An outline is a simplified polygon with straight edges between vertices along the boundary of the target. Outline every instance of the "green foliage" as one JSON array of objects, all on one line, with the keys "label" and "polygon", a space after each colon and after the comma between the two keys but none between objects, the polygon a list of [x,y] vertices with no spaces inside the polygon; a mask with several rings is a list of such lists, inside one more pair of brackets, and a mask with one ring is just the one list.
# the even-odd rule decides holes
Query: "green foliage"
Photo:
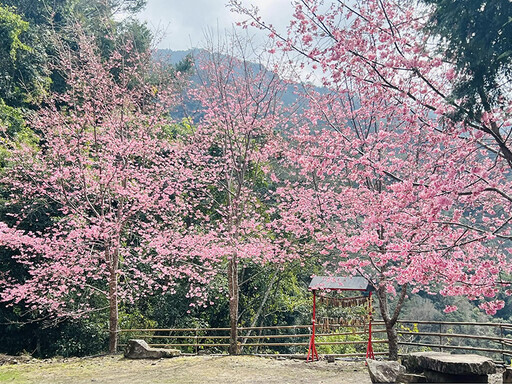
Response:
[{"label": "green foliage", "polygon": [[499,85],[505,79],[510,79],[512,68],[512,3],[508,0],[422,0],[426,3],[434,6],[430,21],[430,30],[441,37],[444,43],[444,54],[448,60],[455,63],[461,76],[452,95],[456,99],[464,99],[463,106],[477,119],[484,110],[488,111],[492,105],[498,103],[502,90]]},{"label": "green foliage", "polygon": [[260,305],[267,294],[268,297],[256,326],[287,325],[309,323],[311,315],[311,297],[307,289],[308,276],[300,274],[300,268],[299,263],[290,265],[283,269],[279,269],[274,266],[266,266],[248,265],[243,268],[240,277],[240,299],[241,317],[240,322],[242,326],[250,326],[254,320]]},{"label": "green foliage", "polygon": [[[8,52],[8,56],[12,61],[16,61],[17,52],[20,50],[30,51],[30,47],[23,43],[20,38],[21,34],[27,31],[29,24],[18,15],[14,13],[14,9],[0,5],[0,38],[2,42],[0,46],[3,50]],[[5,55],[0,56],[5,58]]]},{"label": "green foliage", "polygon": [[44,63],[45,59],[40,50],[36,47],[38,43],[35,36],[31,31],[29,23],[22,18],[14,7],[0,5],[0,74],[0,94],[4,105],[0,106],[3,111],[5,104],[14,107],[25,107],[38,103],[48,88],[49,84],[46,67]]},{"label": "green foliage", "polygon": [[25,121],[24,116],[22,112],[19,108],[12,107],[6,104],[4,100],[0,99],[0,126],[5,129],[5,133],[6,133],[8,137],[13,137],[16,133],[21,131],[25,126]]},{"label": "green foliage", "polygon": [[[98,354],[106,350],[108,343],[108,333],[106,332],[105,319],[101,314],[93,314],[89,317],[78,320],[68,320],[55,324],[50,324],[43,321],[36,321],[23,323],[17,322],[21,313],[15,308],[0,308],[0,316],[4,321],[8,319],[14,321],[0,327],[0,338],[3,342],[2,352],[14,355],[24,352],[29,353],[34,356],[44,358],[58,355],[66,357],[71,356],[82,356]],[[25,320],[29,320],[25,314]]]},{"label": "green foliage", "polygon": [[195,129],[190,119],[184,117],[180,123],[170,124],[162,128],[164,136],[168,136],[170,140],[179,140],[183,141],[193,133]]},{"label": "green foliage", "polygon": [[120,308],[119,315],[119,324],[121,329],[149,328],[153,328],[158,325],[156,321],[149,318],[140,308],[134,307],[125,307]]},{"label": "green foliage", "polygon": [[188,55],[176,64],[175,67],[176,72],[185,73],[190,73],[193,67],[194,59],[192,55],[188,53]]},{"label": "green foliage", "polygon": [[[423,297],[419,295],[413,295],[410,299],[406,301],[402,310],[401,319],[407,320],[411,320],[420,319],[428,321],[438,321],[443,319],[442,308],[438,307],[431,297]],[[440,297],[436,297],[437,299]]]},{"label": "green foliage", "polygon": [[[328,336],[320,336],[315,338],[318,353],[323,354],[339,354],[362,353],[366,351],[367,345],[365,341],[369,340],[367,335],[356,334],[356,328],[340,328]],[[362,342],[361,344],[345,344],[323,345],[317,344],[323,342]]]},{"label": "green foliage", "polygon": [[48,333],[41,341],[42,346],[41,357],[60,356],[68,357],[71,356],[83,356],[99,354],[103,352],[107,349],[108,341],[108,335],[105,324],[96,316],[74,322],[67,322],[56,329],[52,328]]}]

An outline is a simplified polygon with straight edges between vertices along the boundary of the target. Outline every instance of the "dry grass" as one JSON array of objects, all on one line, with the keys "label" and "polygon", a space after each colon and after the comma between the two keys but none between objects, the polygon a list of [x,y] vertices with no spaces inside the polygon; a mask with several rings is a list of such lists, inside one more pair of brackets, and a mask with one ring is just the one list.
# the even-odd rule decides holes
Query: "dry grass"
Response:
[{"label": "dry grass", "polygon": [[325,384],[344,383],[371,384],[364,362],[351,362],[337,361],[331,364],[324,361],[309,363],[297,360],[279,360],[267,358],[246,356],[205,356],[183,357],[161,360],[127,360],[118,355],[95,358],[56,360],[33,360],[16,364],[6,364],[0,367],[0,383],[76,384],[87,383],[122,383],[143,384],[150,383],[181,383],[186,384],[227,383],[231,384],[242,383],[260,384],[267,383],[321,383]]}]

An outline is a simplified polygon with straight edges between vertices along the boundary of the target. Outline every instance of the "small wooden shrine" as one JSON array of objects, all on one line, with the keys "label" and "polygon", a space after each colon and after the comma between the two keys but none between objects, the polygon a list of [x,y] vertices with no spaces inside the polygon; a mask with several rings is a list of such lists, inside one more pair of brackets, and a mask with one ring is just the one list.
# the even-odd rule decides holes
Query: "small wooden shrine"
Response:
[{"label": "small wooden shrine", "polygon": [[[315,276],[309,285],[309,289],[313,294],[312,327],[312,334],[310,339],[307,357],[307,361],[319,360],[318,354],[316,349],[315,338],[317,323],[316,315],[317,297],[319,304],[344,308],[358,306],[366,306],[368,314],[368,340],[366,356],[368,358],[374,359],[374,354],[372,344],[372,308],[371,301],[372,293],[375,289],[365,278],[361,277],[320,276]],[[353,297],[339,298],[322,295],[317,295],[321,291],[327,292],[348,291],[357,291],[361,292],[361,296]],[[339,326],[360,326],[365,324],[351,323],[347,323],[343,318],[333,319]],[[329,317],[320,324],[324,330],[329,328]]]}]

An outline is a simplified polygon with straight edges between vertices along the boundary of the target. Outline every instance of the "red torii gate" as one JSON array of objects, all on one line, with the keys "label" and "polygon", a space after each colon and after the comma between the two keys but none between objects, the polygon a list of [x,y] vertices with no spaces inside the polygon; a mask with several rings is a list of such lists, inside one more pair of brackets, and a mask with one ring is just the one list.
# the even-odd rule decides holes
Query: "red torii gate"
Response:
[{"label": "red torii gate", "polygon": [[316,319],[316,291],[321,290],[346,291],[358,291],[363,292],[363,295],[367,295],[370,304],[369,309],[369,317],[368,340],[366,358],[374,359],[374,355],[372,343],[372,321],[371,323],[372,314],[371,299],[372,293],[375,289],[367,280],[362,277],[350,277],[328,276],[314,276],[308,288],[313,292],[312,332],[310,340],[307,357],[307,361],[320,360],[316,348],[315,341]]}]

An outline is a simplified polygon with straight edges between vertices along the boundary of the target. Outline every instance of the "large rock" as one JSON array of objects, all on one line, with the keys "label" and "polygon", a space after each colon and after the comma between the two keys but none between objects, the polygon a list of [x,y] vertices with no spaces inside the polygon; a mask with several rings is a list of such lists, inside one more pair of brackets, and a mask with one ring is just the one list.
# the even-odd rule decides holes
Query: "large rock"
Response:
[{"label": "large rock", "polygon": [[366,361],[369,373],[372,383],[396,383],[398,375],[405,373],[405,367],[396,361],[380,361],[368,359]]},{"label": "large rock", "polygon": [[419,372],[429,370],[451,375],[480,376],[496,373],[496,367],[492,359],[483,356],[472,354],[453,354],[437,352],[416,352],[403,357],[402,362],[406,367],[408,372]]},{"label": "large rock", "polygon": [[154,359],[175,357],[180,355],[181,351],[175,349],[155,348],[151,348],[144,340],[138,339],[130,339],[126,347],[124,354],[125,358],[136,359]]}]

